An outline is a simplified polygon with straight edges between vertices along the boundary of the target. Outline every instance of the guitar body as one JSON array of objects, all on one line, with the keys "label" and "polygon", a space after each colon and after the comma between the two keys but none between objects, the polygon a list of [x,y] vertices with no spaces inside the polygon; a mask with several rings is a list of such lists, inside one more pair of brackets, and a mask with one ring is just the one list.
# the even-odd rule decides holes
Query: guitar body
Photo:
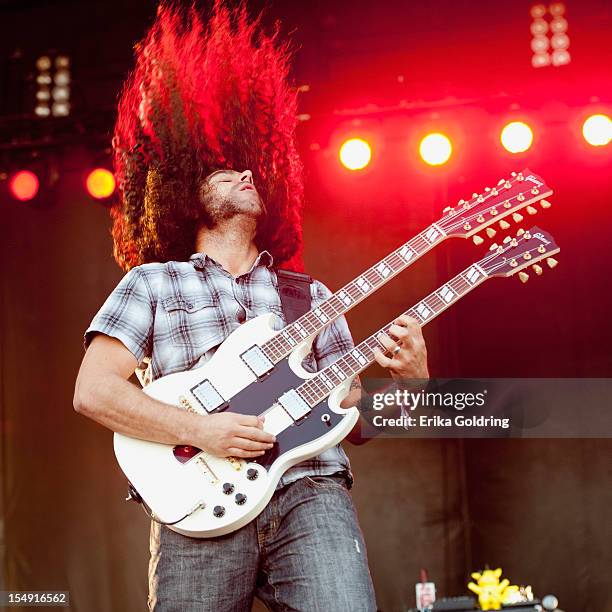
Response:
[{"label": "guitar body", "polygon": [[348,392],[352,378],[348,378],[304,417],[295,422],[276,401],[281,395],[315,375],[303,369],[300,364],[309,351],[313,337],[305,338],[290,354],[259,380],[240,356],[254,345],[261,345],[277,333],[272,326],[273,315],[263,315],[241,325],[220,345],[213,356],[203,367],[162,377],[144,388],[144,392],[157,400],[206,415],[206,411],[191,390],[206,380],[228,402],[216,410],[265,416],[264,429],[276,436],[277,442],[271,450],[255,460],[248,461],[235,458],[220,458],[194,447],[169,445],[147,441],[114,433],[114,449],[119,465],[136,490],[161,521],[172,522],[185,518],[169,528],[186,536],[205,538],[229,533],[247,524],[263,510],[272,496],[281,477],[288,468],[337,444],[351,431],[360,416],[356,408],[340,409],[340,403]]}]

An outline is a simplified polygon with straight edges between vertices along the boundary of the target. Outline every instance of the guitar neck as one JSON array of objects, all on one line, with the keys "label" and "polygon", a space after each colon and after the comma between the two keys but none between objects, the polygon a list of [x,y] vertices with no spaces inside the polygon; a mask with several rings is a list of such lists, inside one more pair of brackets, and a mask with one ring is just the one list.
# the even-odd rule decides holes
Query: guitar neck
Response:
[{"label": "guitar neck", "polygon": [[260,347],[273,363],[277,363],[287,356],[296,346],[306,338],[316,335],[333,320],[344,314],[445,239],[447,235],[437,223],[434,223],[372,266],[362,274],[339,290],[318,306],[284,328]]},{"label": "guitar neck", "polygon": [[[352,350],[302,384],[297,390],[312,408],[329,395],[332,390],[348,378],[360,373],[375,361],[374,354],[375,350],[387,351],[386,347],[379,341],[378,337],[381,333],[387,335],[393,322],[390,322],[378,331],[360,343]],[[470,266],[402,314],[414,317],[422,327],[483,282],[489,277],[477,262]]]}]

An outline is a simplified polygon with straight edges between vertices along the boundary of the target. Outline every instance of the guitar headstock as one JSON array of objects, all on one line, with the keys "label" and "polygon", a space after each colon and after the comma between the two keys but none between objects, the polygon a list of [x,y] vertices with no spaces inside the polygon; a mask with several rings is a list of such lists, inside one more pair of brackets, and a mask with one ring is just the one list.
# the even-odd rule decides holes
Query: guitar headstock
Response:
[{"label": "guitar headstock", "polygon": [[[502,229],[507,229],[510,224],[504,218],[512,215],[514,222],[519,222],[524,218],[519,211],[526,209],[527,214],[536,214],[537,209],[532,205],[539,201],[543,208],[548,208],[551,204],[544,199],[553,193],[551,188],[547,186],[543,179],[525,168],[522,172],[511,174],[510,178],[500,180],[494,188],[486,187],[481,194],[474,193],[470,200],[460,200],[455,207],[447,207],[444,211],[444,216],[436,223],[448,236],[469,237],[484,229],[488,228],[488,234],[491,238],[496,232],[490,227],[497,222]],[[481,238],[475,236],[474,240],[477,244],[482,242]]]},{"label": "guitar headstock", "polygon": [[538,263],[546,260],[547,267],[554,268],[558,262],[552,257],[560,251],[551,235],[537,227],[533,227],[528,230],[519,230],[516,237],[507,236],[501,245],[493,244],[490,248],[490,254],[477,263],[488,277],[508,277],[518,273],[520,278],[525,283],[529,276],[522,270],[530,266],[537,275],[542,274],[543,268]]}]

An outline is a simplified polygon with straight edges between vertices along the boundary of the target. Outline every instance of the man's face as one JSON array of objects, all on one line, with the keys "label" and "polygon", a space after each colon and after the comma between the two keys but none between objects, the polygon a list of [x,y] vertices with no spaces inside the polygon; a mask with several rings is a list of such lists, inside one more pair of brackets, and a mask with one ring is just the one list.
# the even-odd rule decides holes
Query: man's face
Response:
[{"label": "man's face", "polygon": [[207,176],[201,194],[205,214],[209,221],[208,225],[216,226],[222,220],[230,219],[239,213],[257,219],[265,213],[265,207],[254,185],[251,172],[247,170],[242,172],[226,169],[220,169]]}]

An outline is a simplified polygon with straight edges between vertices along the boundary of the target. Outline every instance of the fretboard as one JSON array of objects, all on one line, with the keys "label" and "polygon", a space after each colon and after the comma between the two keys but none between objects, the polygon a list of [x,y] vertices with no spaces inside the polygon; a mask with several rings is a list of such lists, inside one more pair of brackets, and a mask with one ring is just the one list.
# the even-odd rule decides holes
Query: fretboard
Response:
[{"label": "fretboard", "polygon": [[[297,391],[312,408],[329,395],[332,390],[348,378],[354,376],[364,370],[375,361],[374,350],[380,350],[384,353],[387,349],[379,339],[380,334],[388,335],[389,329],[393,323],[391,322],[359,344],[351,351],[321,371],[298,387]],[[403,313],[416,319],[422,327],[474,288],[489,278],[478,264],[473,264],[448,282]]]},{"label": "fretboard", "polygon": [[280,331],[261,347],[265,354],[273,363],[277,363],[284,358],[303,340],[320,332],[325,326],[363,300],[447,237],[445,233],[437,224],[433,224],[375,264],[354,280],[343,287],[319,305]]}]

